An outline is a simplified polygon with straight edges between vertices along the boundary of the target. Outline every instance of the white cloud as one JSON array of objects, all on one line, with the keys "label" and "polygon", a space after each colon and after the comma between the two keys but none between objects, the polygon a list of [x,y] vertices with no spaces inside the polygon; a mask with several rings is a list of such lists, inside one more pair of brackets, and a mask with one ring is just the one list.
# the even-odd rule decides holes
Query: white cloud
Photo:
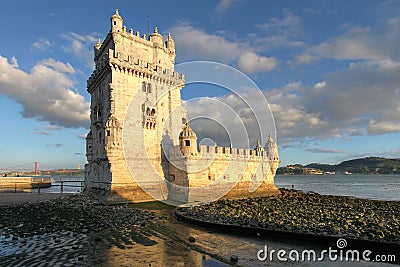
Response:
[{"label": "white cloud", "polygon": [[267,98],[271,103],[271,107],[276,121],[277,131],[281,139],[288,141],[299,140],[306,138],[335,138],[343,136],[357,136],[367,134],[380,134],[400,132],[400,92],[399,88],[400,78],[398,74],[400,70],[400,65],[395,62],[385,60],[376,62],[364,62],[350,65],[347,69],[335,72],[326,76],[324,81],[311,86],[306,86],[299,83],[291,83],[284,87],[266,92]]},{"label": "white cloud", "polygon": [[74,68],[68,63],[64,63],[53,59],[51,58],[49,58],[38,62],[39,65],[50,67],[56,71],[58,72],[74,74],[76,72]]},{"label": "white cloud", "polygon": [[259,28],[268,33],[274,34],[278,34],[290,37],[291,36],[297,36],[302,33],[303,29],[303,24],[301,18],[295,15],[291,10],[287,9],[283,10],[284,16],[282,19],[274,17],[269,19],[266,23],[258,25]]},{"label": "white cloud", "polygon": [[[70,74],[73,70],[69,68],[70,64],[59,64],[62,63],[48,58],[47,65],[39,62],[33,66],[29,73],[25,72],[8,62],[7,58],[0,56],[0,93],[5,95],[14,100],[22,106],[21,115],[26,118],[35,118],[41,121],[46,121],[53,125],[73,128],[84,127],[88,127],[89,123],[89,108],[90,104],[86,102],[83,96],[73,91],[73,81],[64,73],[59,71],[61,65],[65,67]],[[51,67],[47,66],[49,62],[53,62]]]},{"label": "white cloud", "polygon": [[59,148],[63,146],[63,144],[61,143],[56,143],[52,144],[47,144],[46,146],[48,147]]},{"label": "white cloud", "polygon": [[85,140],[87,136],[87,134],[79,134],[76,136],[80,139],[81,139]]},{"label": "white cloud", "polygon": [[269,71],[275,68],[277,64],[277,62],[276,58],[272,57],[266,57],[260,56],[252,52],[247,52],[242,54],[239,58],[238,63],[240,69],[247,73],[257,73],[262,72]]},{"label": "white cloud", "polygon": [[328,57],[343,60],[381,60],[391,58],[389,59],[399,60],[398,48],[400,45],[400,32],[397,30],[400,25],[400,21],[391,19],[389,19],[382,29],[377,27],[360,27],[356,26],[350,27],[342,34],[330,40],[315,46],[311,49],[316,55],[323,57]]},{"label": "white cloud", "polygon": [[186,23],[175,26],[170,29],[176,42],[177,51],[179,51],[178,56],[184,59],[212,60],[227,63],[231,63],[238,58],[238,53],[241,54],[247,51],[248,49],[247,45],[239,42],[232,42],[217,34],[210,34],[200,29],[197,29]]},{"label": "white cloud", "polygon": [[304,53],[303,54],[297,55],[293,65],[295,66],[305,64],[312,64],[318,61],[318,57],[316,56]]},{"label": "white cloud", "polygon": [[196,132],[199,138],[211,138],[219,145],[246,148],[253,148],[257,139],[263,138],[265,143],[269,133],[275,136],[275,126],[272,115],[269,111],[268,104],[263,94],[258,89],[254,88],[247,88],[242,91],[218,97],[205,97],[184,102],[183,106],[188,111],[189,119],[196,118],[202,118],[191,122],[191,126]]},{"label": "white cloud", "polygon": [[13,56],[10,61],[11,61],[10,64],[13,68],[18,68],[19,67],[17,59]]},{"label": "white cloud", "polygon": [[175,26],[169,30],[175,39],[179,58],[186,60],[208,60],[226,63],[227,64],[237,63],[244,72],[251,73],[262,72],[272,70],[277,64],[276,58],[263,56],[251,51],[252,49],[247,43],[239,41],[233,42],[218,34],[210,34],[200,29],[197,29],[186,23]]},{"label": "white cloud", "polygon": [[218,13],[225,13],[231,6],[236,0],[220,0],[219,4],[215,8]]},{"label": "white cloud", "polygon": [[317,89],[321,89],[326,87],[326,83],[324,80],[323,82],[319,82],[314,85],[315,88]]},{"label": "white cloud", "polygon": [[393,133],[400,132],[400,121],[378,121],[373,119],[369,121],[368,128],[368,133],[372,135],[376,135],[388,133]]},{"label": "white cloud", "polygon": [[313,148],[309,149],[306,149],[306,151],[314,153],[323,153],[338,154],[347,153],[346,151],[342,150],[327,148]]},{"label": "white cloud", "polygon": [[48,40],[45,38],[42,37],[32,44],[32,46],[33,48],[41,51],[47,51],[52,45],[52,43]]},{"label": "white cloud", "polygon": [[50,125],[45,128],[49,131],[58,130],[60,130],[64,128],[62,126],[54,125]]},{"label": "white cloud", "polygon": [[48,131],[35,131],[37,132],[33,132],[36,134],[48,136],[49,136],[52,134]]},{"label": "white cloud", "polygon": [[336,59],[379,59],[383,57],[384,52],[375,48],[377,48],[376,40],[375,42],[370,28],[366,27],[367,28],[354,27],[349,30],[344,34],[328,42],[323,43],[313,48],[318,55],[332,57]]},{"label": "white cloud", "polygon": [[87,67],[93,68],[94,64],[93,59],[93,47],[96,42],[98,38],[98,34],[94,33],[86,35],[82,35],[72,32],[61,34],[61,37],[68,41],[67,45],[62,46],[63,51],[76,57],[86,64]]},{"label": "white cloud", "polygon": [[257,49],[261,51],[270,50],[274,48],[293,47],[305,47],[304,43],[300,39],[303,33],[303,23],[300,17],[296,16],[291,10],[285,9],[283,12],[283,17],[281,18],[274,17],[269,19],[266,23],[257,25],[257,27],[261,32],[250,34],[247,38],[252,41],[252,42]]}]

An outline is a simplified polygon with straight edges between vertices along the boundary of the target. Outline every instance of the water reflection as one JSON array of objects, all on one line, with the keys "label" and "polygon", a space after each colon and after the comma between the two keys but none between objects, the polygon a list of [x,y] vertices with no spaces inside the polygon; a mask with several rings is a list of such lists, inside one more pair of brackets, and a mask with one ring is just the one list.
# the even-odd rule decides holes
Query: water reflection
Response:
[{"label": "water reflection", "polygon": [[[93,237],[98,242],[90,242],[94,245],[93,250],[95,252],[88,260],[88,265],[113,266],[173,266],[192,267],[196,266],[221,267],[230,266],[215,259],[203,253],[203,249],[196,244],[188,242],[188,236],[198,235],[196,231],[190,227],[183,226],[170,217],[169,219],[156,223],[149,223],[144,226],[134,226],[130,231],[126,231],[120,235],[115,232],[102,233]],[[131,243],[132,239],[135,242]],[[153,241],[152,244],[149,240]]]}]

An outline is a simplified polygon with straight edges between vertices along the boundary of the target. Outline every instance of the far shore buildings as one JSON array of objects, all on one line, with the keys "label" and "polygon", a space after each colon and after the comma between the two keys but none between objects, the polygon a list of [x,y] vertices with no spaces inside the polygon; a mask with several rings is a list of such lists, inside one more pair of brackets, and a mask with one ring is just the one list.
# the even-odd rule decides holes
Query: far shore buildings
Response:
[{"label": "far shore buildings", "polygon": [[276,194],[278,190],[274,184],[274,178],[279,162],[277,145],[270,136],[263,148],[259,141],[253,150],[249,150],[227,147],[197,145],[197,134],[192,130],[187,119],[187,112],[181,105],[181,96],[180,92],[184,85],[184,75],[174,71],[175,57],[175,44],[171,35],[164,37],[160,35],[157,28],[148,36],[137,31],[127,30],[118,11],[111,17],[111,29],[105,39],[94,46],[95,69],[87,82],[87,89],[91,96],[91,124],[87,139],[86,153],[88,162],[85,167],[85,190],[107,203],[151,201],[155,199],[181,203],[200,201],[211,201],[220,198],[240,198]]}]

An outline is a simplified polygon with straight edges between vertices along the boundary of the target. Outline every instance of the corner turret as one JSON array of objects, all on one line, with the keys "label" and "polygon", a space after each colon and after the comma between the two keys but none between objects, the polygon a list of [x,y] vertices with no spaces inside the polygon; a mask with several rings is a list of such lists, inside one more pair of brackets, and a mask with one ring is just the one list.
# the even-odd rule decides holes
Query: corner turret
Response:
[{"label": "corner turret", "polygon": [[194,156],[197,156],[198,152],[197,147],[197,137],[196,133],[192,130],[189,124],[190,123],[186,123],[183,128],[179,136],[180,146],[180,148],[182,153],[186,158],[190,158]]},{"label": "corner turret", "polygon": [[111,19],[111,32],[118,32],[122,31],[123,24],[123,20],[121,16],[119,15],[118,10],[117,8],[115,14],[111,16],[110,21]]},{"label": "corner turret", "polygon": [[265,145],[265,150],[267,153],[267,155],[270,160],[279,161],[278,148],[277,144],[276,144],[272,138],[271,134],[269,134],[269,137],[267,142]]},{"label": "corner turret", "polygon": [[263,149],[260,141],[258,140],[257,139],[257,144],[254,150],[256,151],[256,155],[259,156],[260,156]]},{"label": "corner turret", "polygon": [[166,46],[170,52],[170,53],[174,53],[175,55],[175,43],[173,39],[172,38],[170,33],[168,33],[167,39],[165,43]]},{"label": "corner turret", "polygon": [[95,60],[99,52],[101,47],[101,42],[99,37],[98,41],[94,47],[94,51],[95,57],[94,56]]},{"label": "corner turret", "polygon": [[154,44],[156,44],[160,46],[163,46],[163,39],[162,35],[159,34],[158,29],[159,28],[155,27],[153,32],[154,33],[150,34],[149,39]]}]

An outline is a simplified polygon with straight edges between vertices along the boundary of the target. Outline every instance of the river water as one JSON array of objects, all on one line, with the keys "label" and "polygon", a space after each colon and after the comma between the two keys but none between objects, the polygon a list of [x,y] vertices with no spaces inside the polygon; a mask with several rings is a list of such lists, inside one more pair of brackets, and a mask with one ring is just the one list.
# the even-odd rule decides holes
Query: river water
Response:
[{"label": "river water", "polygon": [[[77,193],[81,192],[84,184],[84,177],[82,176],[39,176],[41,179],[41,177],[46,178],[52,178],[54,181],[51,187],[47,188],[41,188],[41,193],[60,193],[61,191],[64,193]],[[37,192],[37,189],[33,189],[32,192]],[[62,188],[61,186],[62,183]]]},{"label": "river water", "polygon": [[301,190],[306,192],[311,191],[321,194],[331,195],[350,196],[361,198],[380,200],[391,200],[400,201],[400,175],[277,175],[275,178],[275,183],[277,187],[281,187],[291,189],[293,184],[294,189]]}]

